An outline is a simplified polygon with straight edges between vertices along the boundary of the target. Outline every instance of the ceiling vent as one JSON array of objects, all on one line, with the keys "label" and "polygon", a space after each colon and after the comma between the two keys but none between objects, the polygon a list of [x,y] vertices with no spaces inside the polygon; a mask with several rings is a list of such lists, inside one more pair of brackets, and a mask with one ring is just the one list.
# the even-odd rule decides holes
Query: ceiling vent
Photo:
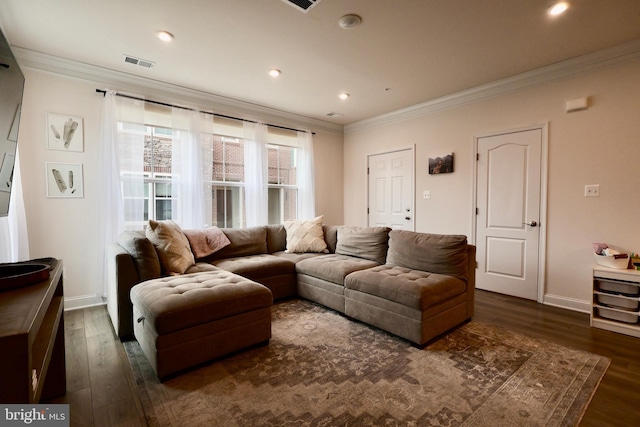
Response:
[{"label": "ceiling vent", "polygon": [[281,0],[289,4],[299,10],[305,13],[308,13],[310,9],[312,9],[316,4],[320,2],[320,0]]},{"label": "ceiling vent", "polygon": [[339,113],[333,112],[331,112],[326,114],[329,117],[340,117],[344,115]]},{"label": "ceiling vent", "polygon": [[124,55],[124,62],[127,63],[140,66],[149,69],[155,66],[155,62],[138,58],[128,55]]}]

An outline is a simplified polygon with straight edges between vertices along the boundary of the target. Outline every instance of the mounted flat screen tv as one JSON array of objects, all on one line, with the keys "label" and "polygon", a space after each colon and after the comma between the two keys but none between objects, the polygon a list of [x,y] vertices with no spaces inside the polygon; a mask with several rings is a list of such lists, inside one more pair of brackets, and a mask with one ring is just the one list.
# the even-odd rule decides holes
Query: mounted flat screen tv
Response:
[{"label": "mounted flat screen tv", "polygon": [[4,34],[0,30],[0,217],[8,215],[10,198],[13,180],[13,174],[17,145],[20,116],[24,85],[25,79],[11,51]]}]

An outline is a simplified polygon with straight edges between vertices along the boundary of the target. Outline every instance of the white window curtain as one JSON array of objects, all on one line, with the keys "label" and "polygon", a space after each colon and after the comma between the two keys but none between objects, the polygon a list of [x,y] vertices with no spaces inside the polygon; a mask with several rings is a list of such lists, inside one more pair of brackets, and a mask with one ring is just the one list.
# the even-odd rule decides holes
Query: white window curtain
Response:
[{"label": "white window curtain", "polygon": [[315,186],[314,163],[313,142],[311,132],[305,132],[297,131],[298,148],[297,153],[298,158],[297,169],[298,203],[298,219],[310,219],[315,217]]},{"label": "white window curtain", "polygon": [[261,123],[243,122],[244,138],[244,164],[246,224],[247,227],[266,225],[268,222],[268,155],[267,151],[268,131],[267,126]]},{"label": "white window curtain", "polygon": [[107,246],[118,239],[119,234],[125,231],[125,202],[127,207],[127,221],[136,222],[138,229],[144,220],[144,184],[143,180],[144,152],[144,101],[136,100],[116,95],[114,91],[107,91],[104,101],[101,128],[100,159],[98,175],[98,189],[99,199],[97,229],[100,234],[99,239],[103,243],[99,245],[96,294],[106,297],[107,287]]},{"label": "white window curtain", "polygon": [[22,188],[20,165],[19,147],[16,153],[8,216],[0,218],[0,262],[5,263],[22,261],[30,259],[27,227]]},{"label": "white window curtain", "polygon": [[210,214],[205,216],[205,200],[204,195],[206,191],[203,179],[203,153],[205,149],[203,130],[207,119],[210,115],[206,115],[194,109],[187,109],[173,106],[172,113],[172,217],[182,228],[191,229],[199,229],[211,223]]}]

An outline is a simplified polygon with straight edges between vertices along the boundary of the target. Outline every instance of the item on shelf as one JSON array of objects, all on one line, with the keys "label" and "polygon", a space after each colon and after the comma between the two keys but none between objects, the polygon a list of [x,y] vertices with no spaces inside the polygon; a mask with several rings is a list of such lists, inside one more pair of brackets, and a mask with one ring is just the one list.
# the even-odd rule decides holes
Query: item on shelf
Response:
[{"label": "item on shelf", "polygon": [[629,261],[629,255],[625,254],[599,255],[595,252],[594,256],[597,264],[607,267],[617,269],[627,269]]}]

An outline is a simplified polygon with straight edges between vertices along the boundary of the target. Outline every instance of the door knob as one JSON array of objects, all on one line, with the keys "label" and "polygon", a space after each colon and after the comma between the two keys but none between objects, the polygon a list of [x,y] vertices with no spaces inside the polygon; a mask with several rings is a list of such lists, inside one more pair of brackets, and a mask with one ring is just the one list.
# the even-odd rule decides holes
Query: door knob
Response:
[{"label": "door knob", "polygon": [[523,225],[527,225],[533,227],[535,227],[539,224],[535,221],[532,221],[528,223],[523,223]]},{"label": "door knob", "polygon": [[405,220],[411,220],[411,218],[407,216],[406,218],[405,216]]}]

